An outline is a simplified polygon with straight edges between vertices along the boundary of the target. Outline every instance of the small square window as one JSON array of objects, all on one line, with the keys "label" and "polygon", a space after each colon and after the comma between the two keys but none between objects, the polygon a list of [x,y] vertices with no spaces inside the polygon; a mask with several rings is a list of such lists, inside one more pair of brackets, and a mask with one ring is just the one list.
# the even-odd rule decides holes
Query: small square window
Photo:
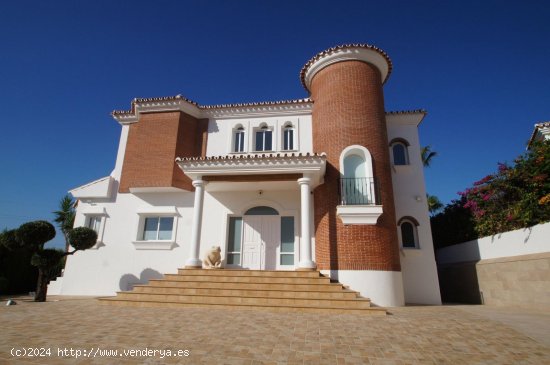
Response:
[{"label": "small square window", "polygon": [[173,225],[174,217],[146,217],[145,219],[142,238],[144,241],[157,240],[172,240]]},{"label": "small square window", "polygon": [[95,231],[98,235],[99,238],[101,224],[102,220],[102,216],[89,216],[87,224],[87,227]]}]

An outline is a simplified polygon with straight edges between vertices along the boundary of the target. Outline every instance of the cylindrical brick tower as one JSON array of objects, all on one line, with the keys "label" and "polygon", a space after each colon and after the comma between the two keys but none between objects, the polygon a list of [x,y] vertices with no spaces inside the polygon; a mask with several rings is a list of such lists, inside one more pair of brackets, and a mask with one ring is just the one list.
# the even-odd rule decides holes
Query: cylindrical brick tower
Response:
[{"label": "cylindrical brick tower", "polygon": [[[403,305],[403,294],[394,201],[384,104],[383,85],[391,71],[391,61],[384,52],[373,46],[362,44],[355,44],[335,47],[317,54],[301,70],[301,80],[313,100],[312,124],[314,152],[326,152],[327,164],[324,183],[314,190],[315,226],[315,259],[320,270],[330,270],[331,276],[369,296],[379,296],[381,305]],[[339,180],[343,173],[342,152],[351,146],[359,146],[369,151],[372,162],[372,174],[377,186],[377,201],[383,210],[377,221],[367,224],[344,224],[337,214],[337,209],[341,202]],[[372,207],[352,207],[351,210],[372,209]],[[374,293],[381,290],[385,292],[380,295]]]}]

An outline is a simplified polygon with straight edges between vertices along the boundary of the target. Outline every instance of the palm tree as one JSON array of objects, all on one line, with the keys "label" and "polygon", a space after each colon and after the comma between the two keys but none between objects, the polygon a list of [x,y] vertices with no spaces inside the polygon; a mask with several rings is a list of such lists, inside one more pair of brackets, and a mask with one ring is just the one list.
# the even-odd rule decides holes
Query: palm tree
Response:
[{"label": "palm tree", "polygon": [[430,144],[421,148],[421,157],[423,164],[424,167],[429,167],[432,159],[434,157],[437,155],[437,151],[433,151],[432,152]]},{"label": "palm tree", "polygon": [[59,228],[63,234],[65,241],[66,245],[65,249],[67,253],[69,249],[69,240],[68,236],[69,232],[73,227],[75,218],[75,202],[69,195],[65,195],[61,200],[59,204],[59,210],[54,212],[55,217],[54,221],[57,223]]},{"label": "palm tree", "polygon": [[427,202],[429,211],[431,215],[434,215],[443,208],[443,205],[437,196],[426,194]]}]

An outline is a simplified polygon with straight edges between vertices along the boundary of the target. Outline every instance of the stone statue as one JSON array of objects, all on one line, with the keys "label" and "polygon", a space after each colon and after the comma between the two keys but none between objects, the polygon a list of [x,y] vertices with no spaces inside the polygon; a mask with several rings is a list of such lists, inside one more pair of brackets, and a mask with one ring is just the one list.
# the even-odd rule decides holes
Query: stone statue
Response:
[{"label": "stone statue", "polygon": [[210,250],[205,257],[203,261],[205,268],[210,269],[220,269],[221,267],[221,248],[218,246],[212,246]]}]

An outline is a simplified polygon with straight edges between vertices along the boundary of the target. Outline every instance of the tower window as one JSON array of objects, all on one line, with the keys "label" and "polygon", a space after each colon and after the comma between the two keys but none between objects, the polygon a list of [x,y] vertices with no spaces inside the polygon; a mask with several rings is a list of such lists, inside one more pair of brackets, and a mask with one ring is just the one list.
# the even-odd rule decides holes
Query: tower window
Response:
[{"label": "tower window", "polygon": [[405,217],[400,220],[399,225],[401,244],[402,248],[419,248],[418,236],[417,227],[417,222],[411,217]]},{"label": "tower window", "polygon": [[408,165],[408,159],[406,147],[401,143],[397,143],[392,146],[393,153],[393,157],[394,165]]},{"label": "tower window", "polygon": [[390,143],[392,159],[394,165],[409,165],[409,161],[408,150],[409,143],[405,140],[401,138],[394,138]]}]

